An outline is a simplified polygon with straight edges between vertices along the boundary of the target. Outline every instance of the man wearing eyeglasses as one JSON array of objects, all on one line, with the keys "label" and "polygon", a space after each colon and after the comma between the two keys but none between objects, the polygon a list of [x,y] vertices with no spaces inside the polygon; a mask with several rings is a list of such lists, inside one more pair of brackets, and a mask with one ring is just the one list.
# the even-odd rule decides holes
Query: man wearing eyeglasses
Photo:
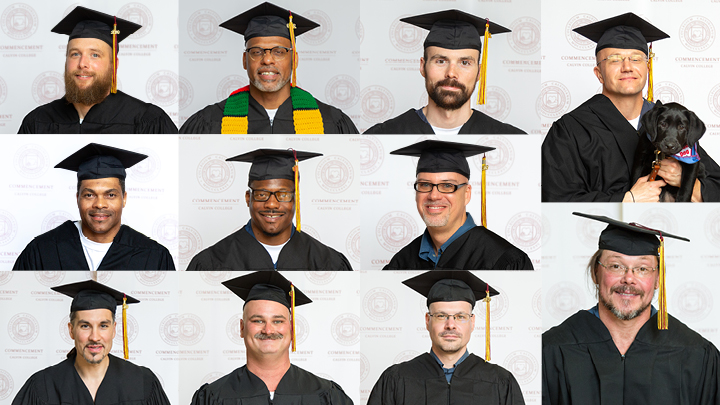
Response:
[{"label": "man wearing eyeglasses", "polygon": [[[673,157],[661,160],[658,180],[650,181],[648,176],[642,177],[632,184],[630,176],[638,140],[637,132],[642,115],[654,107],[649,90],[648,100],[643,98],[643,90],[648,79],[652,80],[650,57],[654,55],[646,43],[670,37],[632,12],[577,28],[573,31],[597,43],[595,75],[602,85],[602,91],[570,113],[566,114],[553,124],[542,145],[542,202],[580,201],[621,202],[657,202],[664,185],[679,186],[683,167]],[[696,181],[692,197],[693,202],[720,201],[720,167],[698,146],[698,153],[705,166],[707,177]]]},{"label": "man wearing eyeglasses", "polygon": [[525,403],[520,387],[512,373],[469,352],[468,344],[475,326],[475,317],[472,312],[476,301],[499,293],[469,271],[430,271],[404,281],[404,284],[427,298],[428,312],[425,316],[426,327],[432,343],[430,351],[406,362],[391,366],[383,372],[371,391],[367,405],[435,404],[470,405],[520,405]]},{"label": "man wearing eyeglasses", "polygon": [[[311,134],[358,133],[354,123],[340,110],[316,100],[310,93],[296,86],[297,50],[294,38],[320,25],[286,9],[265,2],[219,25],[244,36],[246,49],[243,55],[243,68],[247,71],[250,85],[233,92],[227,99],[209,106],[191,116],[181,128],[180,133],[218,133],[229,134],[274,133],[287,134],[300,133]],[[290,18],[293,25],[289,30]]]},{"label": "man wearing eyeglasses", "polygon": [[474,269],[519,270],[533,270],[532,262],[525,253],[485,227],[476,225],[471,214],[465,211],[472,197],[472,187],[469,183],[470,175],[470,168],[466,158],[495,149],[479,145],[431,140],[426,140],[392,152],[390,154],[420,157],[417,164],[415,188],[417,209],[427,227],[424,233],[394,255],[384,270],[467,270]]},{"label": "man wearing eyeglasses", "polygon": [[245,195],[245,200],[250,212],[250,219],[244,227],[196,255],[189,264],[187,270],[352,270],[350,263],[343,254],[321,243],[301,230],[300,222],[294,227],[292,220],[298,209],[296,189],[298,162],[322,155],[318,153],[277,149],[260,149],[230,158],[226,160],[252,163],[249,174],[248,190]]},{"label": "man wearing eyeglasses", "polygon": [[[543,405],[569,404],[598,405],[660,404],[687,405],[717,404],[720,399],[720,354],[714,345],[667,313],[662,241],[666,238],[687,239],[632,223],[621,222],[602,216],[574,213],[576,215],[610,224],[600,234],[597,252],[591,258],[587,268],[596,289],[598,304],[589,310],[581,310],[542,335]],[[651,305],[655,290],[659,290],[658,310]]]}]

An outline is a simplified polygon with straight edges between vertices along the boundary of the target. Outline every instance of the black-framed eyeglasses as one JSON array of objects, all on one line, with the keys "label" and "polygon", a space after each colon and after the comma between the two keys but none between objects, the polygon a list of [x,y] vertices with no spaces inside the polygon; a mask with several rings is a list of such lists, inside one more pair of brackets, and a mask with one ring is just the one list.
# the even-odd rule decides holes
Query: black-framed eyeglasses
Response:
[{"label": "black-framed eyeglasses", "polygon": [[451,318],[455,321],[459,323],[466,323],[475,315],[464,313],[449,314],[443,313],[438,313],[432,314],[428,312],[429,316],[441,322],[445,322]]},{"label": "black-framed eyeglasses", "polygon": [[630,269],[634,275],[640,278],[650,277],[657,269],[657,267],[640,266],[631,268],[619,263],[613,263],[603,264],[598,259],[597,264],[599,264],[612,274],[620,276],[625,274]]},{"label": "black-framed eyeglasses", "polygon": [[433,188],[437,188],[440,193],[446,193],[444,194],[454,193],[459,188],[463,186],[467,185],[467,183],[458,184],[448,183],[440,183],[436,184],[427,182],[414,182],[414,189],[418,192],[424,193],[428,193],[432,192]]},{"label": "black-framed eyeglasses", "polygon": [[275,46],[277,47],[270,48],[252,47],[245,50],[246,53],[250,56],[251,60],[256,61],[260,60],[264,57],[265,53],[269,51],[275,61],[282,61],[293,48],[289,48],[280,46]]},{"label": "black-framed eyeglasses", "polygon": [[627,59],[633,64],[639,64],[644,63],[649,59],[644,55],[639,55],[623,56],[618,54],[614,54],[607,57],[603,59],[596,64],[598,65],[604,61],[608,61],[609,64],[614,65],[618,65],[624,63],[625,59]]},{"label": "black-framed eyeglasses", "polygon": [[273,194],[278,202],[289,202],[293,201],[294,197],[294,192],[290,191],[279,191],[273,192],[265,190],[258,190],[250,189],[253,201],[262,202],[268,201]]}]

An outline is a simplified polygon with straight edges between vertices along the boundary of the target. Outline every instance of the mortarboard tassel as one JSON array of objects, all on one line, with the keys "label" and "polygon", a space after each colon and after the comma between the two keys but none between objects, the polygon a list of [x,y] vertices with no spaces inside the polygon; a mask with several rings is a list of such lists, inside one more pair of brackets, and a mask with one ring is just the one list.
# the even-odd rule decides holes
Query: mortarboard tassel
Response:
[{"label": "mortarboard tassel", "polygon": [[301,221],[300,206],[299,183],[299,168],[297,156],[297,152],[292,148],[295,164],[293,168],[295,181],[295,198],[296,220],[297,224],[296,229],[299,233],[301,230]]},{"label": "mortarboard tassel", "polygon": [[292,283],[290,289],[291,304],[292,332],[292,352],[296,352],[296,326],[294,310],[295,308],[295,293],[294,286]]},{"label": "mortarboard tassel", "polygon": [[647,101],[653,102],[654,97],[653,90],[653,59],[655,55],[652,51],[652,43],[650,43],[649,51],[648,68],[648,88]]},{"label": "mortarboard tassel", "polygon": [[486,302],[485,331],[486,329],[486,346],[485,361],[488,362],[491,360],[490,351],[490,304],[491,298],[489,292],[489,285],[487,285],[486,290],[486,297],[482,300]]},{"label": "mortarboard tassel", "polygon": [[481,222],[483,227],[487,228],[487,223],[486,202],[486,172],[489,167],[486,163],[486,157],[483,153],[482,164],[481,187]]},{"label": "mortarboard tassel", "polygon": [[122,311],[123,345],[123,349],[124,359],[129,359],[129,348],[128,344],[127,325],[127,310],[128,306],[126,302],[127,300],[125,293],[123,299]]},{"label": "mortarboard tassel", "polygon": [[121,33],[117,28],[117,17],[113,17],[115,18],[113,30],[110,32],[113,36],[113,69],[111,89],[111,93],[117,93],[117,52],[118,48],[117,43],[117,34]]},{"label": "mortarboard tassel", "polygon": [[489,19],[486,19],[485,31],[483,41],[483,46],[481,58],[480,74],[478,90],[478,96],[477,105],[484,105],[486,98],[486,88],[487,66],[488,41],[491,36],[489,29]]},{"label": "mortarboard tassel", "polygon": [[296,43],[295,39],[294,30],[296,27],[293,21],[293,17],[291,12],[289,10],[289,22],[286,26],[289,28],[291,44],[292,48],[292,58],[293,56],[292,65],[292,73],[291,86],[296,88],[296,74],[297,60]]},{"label": "mortarboard tassel", "polygon": [[658,267],[659,271],[659,282],[658,303],[659,307],[658,316],[658,330],[668,330],[667,294],[665,280],[665,276],[664,245],[664,240],[661,233],[660,235],[660,245],[658,250],[659,258],[659,263]]}]

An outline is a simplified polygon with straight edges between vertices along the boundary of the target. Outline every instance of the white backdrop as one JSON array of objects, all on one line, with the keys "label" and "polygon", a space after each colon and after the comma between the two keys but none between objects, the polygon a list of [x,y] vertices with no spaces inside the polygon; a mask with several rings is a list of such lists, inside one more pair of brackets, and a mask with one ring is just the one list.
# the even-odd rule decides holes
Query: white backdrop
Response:
[{"label": "white backdrop", "polygon": [[[92,276],[90,272],[45,271],[41,272],[0,272],[0,322],[3,332],[0,336],[0,345],[3,349],[0,355],[0,405],[9,405],[26,380],[34,373],[62,361],[74,346],[67,327],[72,299],[64,295],[51,291],[50,287],[86,280]],[[178,272],[164,272],[142,271],[138,272],[97,272],[96,277],[98,281],[138,299],[142,302],[128,307],[128,337],[131,363],[150,368],[159,379],[172,404],[188,403],[189,399],[178,400],[178,341],[176,325],[178,321]],[[123,358],[122,330],[122,311],[119,307],[116,312],[117,332],[111,354]]]},{"label": "white backdrop", "polygon": [[76,201],[77,177],[75,172],[53,168],[56,164],[89,143],[93,142],[147,154],[148,158],[129,169],[126,179],[127,204],[123,211],[122,222],[169,248],[177,267],[178,191],[178,142],[176,137],[163,135],[144,136],[128,135],[31,135],[26,136],[4,135],[0,137],[0,171],[4,174],[0,180],[0,270],[10,270],[18,256],[33,238],[54,228],[67,220],[80,220]]},{"label": "white backdrop", "polygon": [[122,2],[106,0],[81,1],[67,0],[50,1],[38,0],[0,0],[0,57],[0,133],[17,133],[24,116],[38,106],[60,98],[64,95],[64,74],[65,52],[69,36],[52,33],[51,29],[66,15],[79,5],[124,18],[142,25],[141,29],[120,43],[118,75],[118,88],[124,92],[143,101],[152,103],[164,109],[177,126],[178,120],[178,101],[180,94],[178,83],[178,30],[177,25],[178,3],[159,0],[126,1]]},{"label": "white backdrop", "polygon": [[[413,271],[372,272],[362,271],[360,298],[362,307],[360,315],[361,325],[361,346],[360,403],[365,404],[373,386],[383,371],[394,364],[406,361],[430,350],[431,343],[424,321],[424,315],[427,311],[426,298],[400,283],[423,272]],[[501,293],[491,299],[491,363],[501,366],[513,373],[522,390],[526,404],[539,404],[541,400],[541,377],[540,372],[541,350],[541,276],[539,272],[476,271],[476,275]],[[477,302],[473,311],[476,317],[475,327],[467,350],[481,358],[485,358],[485,303]]]},{"label": "white backdrop", "polygon": [[719,297],[712,287],[720,281],[720,207],[716,204],[693,205],[690,211],[687,204],[612,204],[590,203],[578,204],[544,203],[543,208],[543,286],[544,292],[543,315],[543,330],[557,325],[580,309],[588,309],[597,304],[593,285],[586,275],[587,262],[597,249],[597,241],[606,224],[572,215],[574,211],[606,216],[627,222],[635,222],[690,239],[690,243],[665,237],[665,254],[667,270],[668,312],[720,347],[720,330],[717,325],[720,314],[717,304]]},{"label": "white backdrop", "polygon": [[358,210],[360,166],[358,160],[359,136],[305,136],[263,135],[222,137],[218,136],[199,136],[181,135],[180,140],[180,169],[181,189],[179,197],[181,224],[179,233],[180,251],[179,269],[185,269],[194,255],[246,225],[249,218],[249,210],[245,202],[245,193],[251,164],[242,162],[224,162],[227,158],[262,148],[281,149],[293,148],[297,150],[322,153],[322,156],[300,162],[301,186],[300,193],[302,230],[327,245],[343,253],[355,269],[359,268],[360,260],[359,233],[360,219]]},{"label": "white backdrop", "polygon": [[[527,253],[536,269],[540,267],[542,224],[540,213],[540,186],[539,153],[540,138],[535,136],[499,135],[448,137],[404,135],[386,136],[363,135],[360,146],[362,217],[363,226],[361,232],[363,241],[362,270],[379,270],[387,264],[394,254],[424,232],[425,226],[416,208],[414,185],[417,158],[388,154],[392,151],[426,139],[437,139],[496,147],[496,151],[488,152],[487,196],[488,228]],[[476,224],[481,225],[481,155],[469,159],[473,197],[466,211],[471,213]]]}]

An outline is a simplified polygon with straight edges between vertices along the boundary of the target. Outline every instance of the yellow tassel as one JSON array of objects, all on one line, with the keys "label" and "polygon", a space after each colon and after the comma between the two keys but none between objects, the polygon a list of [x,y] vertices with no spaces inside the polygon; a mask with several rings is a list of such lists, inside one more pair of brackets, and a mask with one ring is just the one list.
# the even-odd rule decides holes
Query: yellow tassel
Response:
[{"label": "yellow tassel", "polygon": [[652,43],[650,43],[649,53],[648,66],[648,88],[647,101],[653,102],[654,97],[653,90],[653,59],[655,55],[652,51]]},{"label": "yellow tassel", "polygon": [[484,105],[486,100],[486,88],[487,66],[488,45],[489,41],[488,41],[491,36],[489,29],[489,19],[486,19],[485,33],[484,33],[482,54],[481,59],[480,73],[478,91],[478,96],[477,105]]},{"label": "yellow tassel", "polygon": [[127,310],[128,306],[126,302],[128,300],[124,294],[123,300],[122,311],[123,345],[123,349],[124,359],[129,359],[129,348],[128,344],[127,325]]},{"label": "yellow tassel", "polygon": [[295,308],[295,293],[294,286],[295,285],[291,284],[290,294],[291,300],[291,306],[292,328],[292,337],[291,335],[292,343],[292,352],[296,352],[296,326],[294,310]]},{"label": "yellow tassel", "polygon": [[488,363],[491,359],[490,352],[490,304],[491,298],[489,292],[489,284],[486,290],[486,297],[482,300],[486,302],[485,331],[486,329],[486,348],[485,359]]},{"label": "yellow tassel", "polygon": [[482,160],[482,166],[481,197],[481,222],[483,227],[487,228],[487,223],[486,200],[486,172],[489,167],[486,163],[486,158],[484,153]]},{"label": "yellow tassel", "polygon": [[659,281],[658,304],[659,308],[658,313],[658,330],[668,330],[667,295],[665,279],[666,277],[666,273],[664,257],[664,241],[662,235],[660,235],[659,260]]},{"label": "yellow tassel", "polygon": [[115,21],[113,29],[111,33],[113,36],[113,53],[112,57],[113,59],[113,70],[111,88],[111,93],[117,93],[117,34],[121,33],[117,29],[116,18],[115,16]]},{"label": "yellow tassel", "polygon": [[301,224],[300,203],[299,180],[299,167],[297,157],[295,153],[295,166],[293,167],[295,183],[295,199],[296,221],[296,230],[301,233]]},{"label": "yellow tassel", "polygon": [[291,45],[292,49],[292,73],[291,86],[296,88],[296,74],[297,60],[296,43],[295,39],[294,30],[296,27],[293,21],[293,17],[290,11],[288,27],[290,34]]}]

